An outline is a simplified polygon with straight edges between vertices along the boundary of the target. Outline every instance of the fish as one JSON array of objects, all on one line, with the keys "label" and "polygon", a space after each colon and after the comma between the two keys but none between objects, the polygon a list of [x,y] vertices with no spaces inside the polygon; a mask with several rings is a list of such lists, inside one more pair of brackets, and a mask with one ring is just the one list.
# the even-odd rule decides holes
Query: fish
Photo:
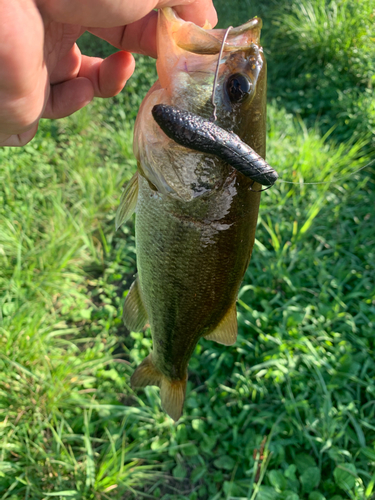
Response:
[{"label": "fish", "polygon": [[[162,409],[176,422],[181,417],[185,398],[189,361],[199,340],[203,338],[228,346],[236,343],[237,333],[236,299],[243,277],[249,265],[254,243],[262,185],[266,177],[252,178],[231,164],[231,157],[218,156],[217,149],[198,151],[194,139],[188,147],[166,134],[157,122],[158,109],[160,125],[165,126],[174,109],[183,113],[184,133],[189,134],[189,120],[196,116],[206,123],[211,119],[214,105],[216,109],[215,133],[221,130],[265,161],[266,145],[266,63],[260,43],[261,21],[258,17],[230,30],[214,29],[207,22],[203,28],[181,19],[171,7],[159,9],[157,29],[157,66],[158,79],[146,95],[140,107],[135,124],[133,148],[137,163],[137,171],[123,191],[116,217],[116,228],[120,227],[135,211],[135,226],[137,261],[137,274],[123,305],[123,321],[130,331],[142,331],[146,324],[150,326],[152,338],[152,351],[136,369],[131,378],[131,386],[135,389],[153,385],[159,387]],[[218,141],[214,133],[211,144]],[[277,177],[270,178],[268,184],[272,184]]]}]

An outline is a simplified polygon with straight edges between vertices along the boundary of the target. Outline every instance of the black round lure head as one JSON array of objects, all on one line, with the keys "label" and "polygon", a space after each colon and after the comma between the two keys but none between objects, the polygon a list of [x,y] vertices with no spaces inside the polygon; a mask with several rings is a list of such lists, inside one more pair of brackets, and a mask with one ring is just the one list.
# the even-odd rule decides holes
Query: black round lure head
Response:
[{"label": "black round lure head", "polygon": [[235,73],[229,77],[226,83],[226,90],[229,98],[232,103],[236,104],[245,101],[252,91],[252,83],[250,79],[245,75],[241,73]]}]

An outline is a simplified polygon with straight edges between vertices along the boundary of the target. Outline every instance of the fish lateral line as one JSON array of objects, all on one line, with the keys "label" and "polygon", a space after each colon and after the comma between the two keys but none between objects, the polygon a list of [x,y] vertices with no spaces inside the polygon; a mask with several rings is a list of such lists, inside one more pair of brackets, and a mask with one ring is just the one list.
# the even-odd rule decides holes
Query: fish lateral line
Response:
[{"label": "fish lateral line", "polygon": [[185,110],[180,109],[174,106],[163,104],[156,104],[152,110],[153,118],[166,135],[180,145],[201,152],[213,155],[223,160],[251,180],[265,186],[271,187],[278,178],[277,172],[258,154],[238,137],[235,133],[227,131],[211,121]]}]

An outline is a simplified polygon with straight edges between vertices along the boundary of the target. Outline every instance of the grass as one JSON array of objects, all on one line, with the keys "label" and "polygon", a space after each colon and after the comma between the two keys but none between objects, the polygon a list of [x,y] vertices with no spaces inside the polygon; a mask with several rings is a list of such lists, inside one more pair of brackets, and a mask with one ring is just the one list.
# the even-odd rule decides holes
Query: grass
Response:
[{"label": "grass", "polygon": [[[130,368],[112,355],[121,323],[118,317],[119,298],[112,304],[113,287],[105,278],[109,274],[125,279],[134,267],[134,248],[122,241],[122,259],[118,266],[114,262],[112,271],[104,264],[106,251],[110,244],[103,231],[120,184],[129,177],[135,161],[119,159],[120,151],[129,145],[130,132],[114,134],[108,126],[101,129],[91,121],[97,114],[94,108],[58,125],[45,123],[37,139],[23,150],[2,150],[2,193],[5,203],[1,215],[0,231],[2,263],[0,272],[2,316],[0,331],[0,406],[4,419],[1,427],[0,494],[4,498],[44,498],[49,493],[68,492],[77,491],[86,498],[96,498],[92,491],[104,493],[114,487],[120,492],[148,476],[148,467],[140,466],[141,448],[128,441],[125,433],[136,423],[153,422],[150,413],[120,404],[122,398],[128,398],[127,374]],[[111,164],[104,168],[101,160],[111,146],[117,154],[111,154]]]},{"label": "grass", "polygon": [[[374,344],[375,305],[374,166],[358,171],[374,158],[368,135],[371,119],[363,118],[363,130],[353,121],[340,121],[337,107],[320,106],[321,90],[309,86],[309,113],[295,109],[295,97],[301,89],[299,76],[288,79],[292,92],[276,96],[273,89],[284,88],[286,75],[273,73],[274,47],[269,41],[271,99],[269,106],[268,158],[283,180],[263,195],[254,254],[238,298],[239,337],[236,345],[228,348],[203,340],[192,357],[184,417],[176,426],[160,409],[158,390],[151,387],[135,395],[128,385],[132,370],[151,350],[150,333],[126,335],[121,319],[121,303],[132,280],[136,263],[132,222],[115,232],[114,218],[122,187],[136,169],[131,144],[133,120],[154,75],[153,62],[139,57],[136,75],[122,94],[112,100],[99,101],[66,120],[43,122],[35,140],[22,149],[1,149],[0,155],[0,500],[141,498],[184,499],[319,500],[372,499],[375,492],[375,377]],[[290,8],[288,2],[264,2],[261,13],[268,25],[281,19],[281,10],[290,22],[288,37],[301,49],[303,68],[321,66],[320,82],[341,71],[329,62],[339,50],[329,32],[336,29],[336,22],[327,28],[321,44],[332,43],[334,53],[324,62],[316,62],[300,40],[303,6],[324,14],[323,4],[319,0]],[[254,14],[255,4],[238,1],[238,9],[216,2],[227,25]],[[99,47],[87,36],[82,42],[89,51]],[[291,64],[283,47],[281,63]],[[367,57],[358,63],[365,75]],[[368,95],[357,81],[358,95]],[[101,43],[99,48],[105,55],[109,49]],[[334,5],[327,2],[327,17]],[[300,22],[293,28],[292,16]],[[342,10],[348,2],[337,4]]]},{"label": "grass", "polygon": [[375,47],[373,34],[374,16],[374,5],[372,0],[303,0],[299,2],[281,3],[276,10],[272,12],[270,27],[266,34],[269,49],[271,78],[277,85],[269,87],[272,97],[278,98],[280,103],[286,102],[286,108],[301,115],[309,125],[313,126],[318,116],[321,129],[325,132],[331,128],[334,121],[334,135],[341,141],[368,136],[371,149],[375,151],[375,112],[373,94],[375,79],[373,64],[375,56]]}]

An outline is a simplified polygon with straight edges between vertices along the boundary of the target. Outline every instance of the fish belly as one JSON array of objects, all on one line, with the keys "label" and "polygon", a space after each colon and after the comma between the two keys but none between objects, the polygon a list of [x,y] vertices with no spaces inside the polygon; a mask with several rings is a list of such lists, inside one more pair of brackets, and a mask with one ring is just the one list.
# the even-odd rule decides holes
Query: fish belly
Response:
[{"label": "fish belly", "polygon": [[143,301],[148,315],[153,341],[152,359],[156,368],[171,381],[186,379],[187,365],[199,338],[212,332],[235,303],[240,285],[249,262],[254,241],[260,194],[250,190],[251,181],[232,170],[221,187],[189,202],[181,201],[153,190],[143,177],[139,176],[139,189],[136,213],[136,239],[138,272]]}]

